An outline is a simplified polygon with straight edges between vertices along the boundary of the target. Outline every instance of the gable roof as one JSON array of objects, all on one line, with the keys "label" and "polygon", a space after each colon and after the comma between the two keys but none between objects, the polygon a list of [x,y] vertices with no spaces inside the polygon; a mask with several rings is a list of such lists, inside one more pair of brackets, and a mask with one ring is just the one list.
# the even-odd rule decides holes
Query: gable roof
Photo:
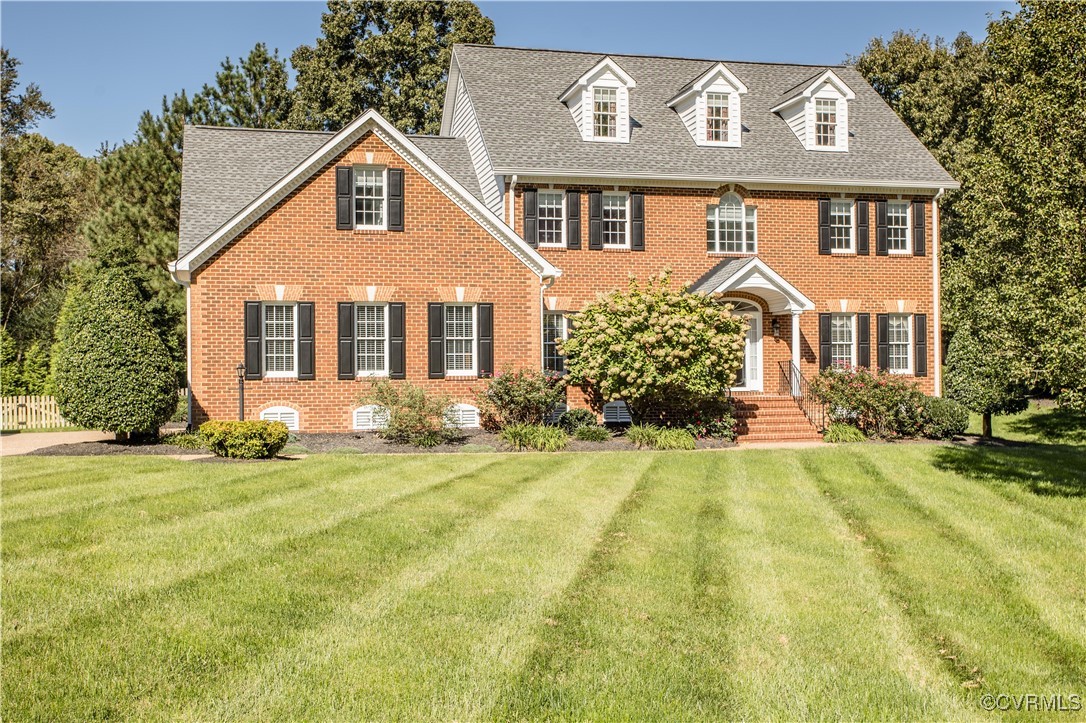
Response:
[{"label": "gable roof", "polygon": [[711,79],[719,75],[723,78],[742,95],[748,92],[747,88],[727,67],[724,63],[718,62],[713,64],[704,72],[690,81],[667,102],[668,107],[673,107],[693,90],[701,88]]},{"label": "gable roof", "polygon": [[566,102],[578,87],[587,85],[591,79],[605,70],[609,70],[628,88],[636,87],[636,81],[612,59],[608,56],[603,58],[570,84],[559,96],[559,102]]},{"label": "gable roof", "polygon": [[781,95],[771,108],[771,112],[776,112],[804,97],[809,97],[816,89],[824,83],[828,83],[833,86],[848,100],[854,100],[856,94],[832,69],[827,69],[803,81]]},{"label": "gable roof", "polygon": [[[429,138],[416,144],[374,110],[365,112],[336,134],[317,134],[323,142],[298,140],[298,146],[310,145],[313,149],[284,173],[219,224],[212,232],[200,239],[201,229],[218,220],[202,221],[184,218],[185,214],[197,212],[185,210],[185,188],[182,193],[182,215],[185,228],[197,234],[186,238],[187,246],[179,248],[179,258],[169,266],[176,280],[187,282],[189,275],[280,201],[307,181],[310,177],[368,132],[373,132],[406,162],[422,174],[534,272],[543,277],[558,277],[561,272],[530,247],[474,194],[431,157],[422,146],[451,158],[459,154],[457,143],[445,143],[449,139]],[[201,171],[193,174],[189,195],[198,205],[201,198],[219,217],[244,194],[239,190],[226,204],[206,201],[223,182]],[[235,154],[233,164],[238,166],[239,177],[254,166],[253,159]],[[276,141],[266,137],[250,141],[255,148],[274,146]],[[208,149],[194,155],[197,169],[207,162]],[[214,134],[221,148],[225,134]],[[458,159],[452,165],[464,167],[464,159]],[[189,142],[189,134],[186,128],[185,142]],[[248,188],[257,188],[255,180]],[[182,173],[192,169],[185,165]],[[255,135],[268,132],[249,132]]]},{"label": "gable roof", "polygon": [[[696,180],[718,182],[877,186],[930,189],[959,187],[856,70],[843,66],[815,66],[654,57],[468,45],[454,47],[453,71],[464,78],[496,174]],[[783,94],[830,69],[857,94],[849,108],[849,152],[832,154],[806,151],[782,118],[769,110]],[[741,148],[698,146],[667,102],[721,61],[749,89],[743,100],[743,139]],[[638,82],[630,92],[630,143],[613,144],[583,141],[567,109],[558,99],[572,83],[604,58],[610,58]]]},{"label": "gable roof", "polygon": [[724,293],[731,291],[752,291],[762,297],[767,303],[769,311],[773,313],[809,311],[815,309],[815,304],[805,295],[755,255],[736,259],[724,259],[708,271],[688,288],[690,292],[707,294]]}]

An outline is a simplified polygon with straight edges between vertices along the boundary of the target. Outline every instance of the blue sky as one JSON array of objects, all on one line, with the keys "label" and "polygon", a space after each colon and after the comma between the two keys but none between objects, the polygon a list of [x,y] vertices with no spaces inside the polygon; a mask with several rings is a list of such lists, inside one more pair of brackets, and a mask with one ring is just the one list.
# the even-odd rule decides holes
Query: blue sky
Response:
[{"label": "blue sky", "polygon": [[[141,111],[159,107],[162,95],[197,89],[212,79],[223,57],[243,55],[259,40],[287,55],[297,46],[312,43],[319,33],[324,2],[4,2],[0,3],[0,42],[22,61],[20,81],[38,83],[56,109],[56,118],[42,123],[38,131],[89,156],[104,140],[114,144],[131,137]],[[901,27],[951,39],[961,31],[983,38],[989,17],[1016,7],[1010,3],[984,1],[961,3],[838,2],[692,3],[617,2],[590,3],[480,2],[481,9],[495,21],[498,44],[519,46],[741,60],[834,64],[863,50],[871,36],[887,36]]]}]

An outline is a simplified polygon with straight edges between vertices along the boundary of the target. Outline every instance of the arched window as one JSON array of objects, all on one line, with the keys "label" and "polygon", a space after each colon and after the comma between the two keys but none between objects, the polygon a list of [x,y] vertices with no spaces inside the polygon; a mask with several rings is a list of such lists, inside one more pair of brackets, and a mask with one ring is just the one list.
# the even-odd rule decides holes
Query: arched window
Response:
[{"label": "arched window", "polygon": [[718,204],[707,207],[707,250],[712,253],[756,253],[757,232],[756,207],[747,206],[739,195],[732,191],[722,196]]}]

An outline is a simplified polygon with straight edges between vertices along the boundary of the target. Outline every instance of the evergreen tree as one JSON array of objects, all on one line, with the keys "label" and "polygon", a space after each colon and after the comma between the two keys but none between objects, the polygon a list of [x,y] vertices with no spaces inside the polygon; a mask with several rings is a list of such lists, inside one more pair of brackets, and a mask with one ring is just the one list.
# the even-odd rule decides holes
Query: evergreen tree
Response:
[{"label": "evergreen tree", "polygon": [[54,114],[53,106],[45,100],[38,86],[32,83],[27,85],[23,93],[16,95],[15,91],[18,87],[18,67],[21,63],[5,49],[0,48],[0,136],[5,140],[18,136],[35,127],[41,117],[52,118]]},{"label": "evergreen tree", "polygon": [[239,58],[236,66],[228,56],[222,63],[214,85],[205,85],[200,95],[207,100],[206,122],[214,125],[237,126],[256,128],[276,128],[285,127],[293,104],[294,92],[288,86],[288,74],[285,61],[279,57],[278,49],[269,54],[266,44],[257,43],[246,58]]}]

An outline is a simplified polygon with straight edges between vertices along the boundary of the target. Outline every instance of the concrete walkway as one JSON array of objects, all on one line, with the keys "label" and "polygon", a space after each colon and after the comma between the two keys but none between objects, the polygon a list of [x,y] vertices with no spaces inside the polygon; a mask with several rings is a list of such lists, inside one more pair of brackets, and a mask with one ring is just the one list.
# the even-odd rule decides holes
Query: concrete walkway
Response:
[{"label": "concrete walkway", "polygon": [[0,456],[7,456],[24,455],[42,448],[58,445],[85,442],[110,440],[115,438],[115,434],[96,431],[60,431],[56,432],[4,434],[0,436]]}]

